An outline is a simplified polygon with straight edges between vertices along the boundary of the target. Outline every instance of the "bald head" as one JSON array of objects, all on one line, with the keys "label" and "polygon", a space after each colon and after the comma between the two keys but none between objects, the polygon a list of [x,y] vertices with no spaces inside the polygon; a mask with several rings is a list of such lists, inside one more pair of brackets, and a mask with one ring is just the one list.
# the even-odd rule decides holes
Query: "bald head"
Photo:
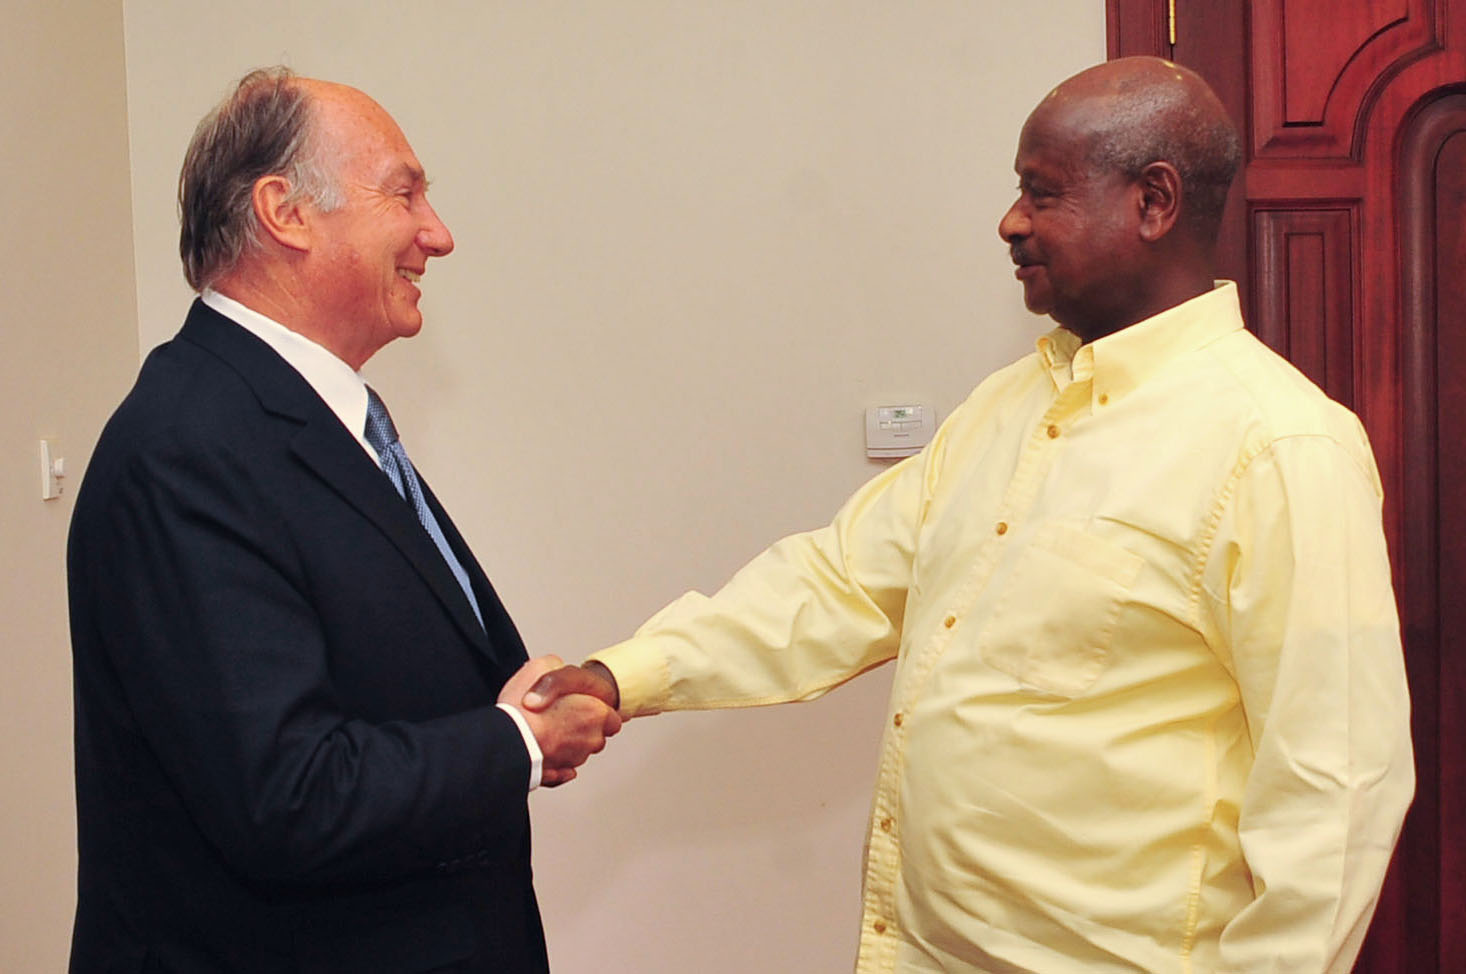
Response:
[{"label": "bald head", "polygon": [[1229,186],[1240,160],[1237,135],[1214,93],[1192,72],[1157,58],[1128,58],[1093,67],[1058,85],[1031,113],[1020,134],[1014,169],[1019,174],[1019,197],[999,221],[999,234],[1008,244],[1030,310],[1050,317],[1089,342],[1197,296],[1213,287],[1217,233]]},{"label": "bald head", "polygon": [[1155,57],[1130,57],[1102,63],[1073,76],[1054,89],[1030,115],[1029,126],[1040,122],[1080,142],[1080,156],[1096,171],[1136,179],[1151,162],[1167,162],[1174,166],[1182,182],[1182,208],[1179,222],[1195,239],[1208,245],[1214,243],[1230,186],[1240,164],[1241,153],[1238,135],[1220,100],[1204,80],[1187,68]]}]

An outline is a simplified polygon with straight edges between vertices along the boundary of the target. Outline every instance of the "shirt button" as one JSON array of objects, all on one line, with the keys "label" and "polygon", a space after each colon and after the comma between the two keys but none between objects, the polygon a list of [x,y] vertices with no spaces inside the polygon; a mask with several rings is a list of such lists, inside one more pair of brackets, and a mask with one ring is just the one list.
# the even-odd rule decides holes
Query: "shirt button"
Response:
[{"label": "shirt button", "polygon": [[880,823],[881,830],[888,833],[892,831],[893,825],[893,820],[889,817],[885,817]]},{"label": "shirt button", "polygon": [[874,932],[878,934],[883,934],[887,931],[887,926],[885,922],[881,920],[874,921],[873,928]]},{"label": "shirt button", "polygon": [[1107,404],[1109,400],[1108,394],[1101,393],[1098,398],[1098,403],[1103,406]]},{"label": "shirt button", "polygon": [[1052,424],[1048,426],[1046,433],[1050,439],[1057,438],[1060,434],[1060,430],[1058,426]]},{"label": "shirt button", "polygon": [[955,615],[947,615],[943,621],[943,625],[947,628],[952,628],[957,620]]},{"label": "shirt button", "polygon": [[996,533],[1000,536],[1006,534],[1008,530],[1008,526],[1007,522],[1001,521],[996,524]]},{"label": "shirt button", "polygon": [[893,716],[893,724],[898,728],[902,726],[904,717],[902,713],[898,712]]}]

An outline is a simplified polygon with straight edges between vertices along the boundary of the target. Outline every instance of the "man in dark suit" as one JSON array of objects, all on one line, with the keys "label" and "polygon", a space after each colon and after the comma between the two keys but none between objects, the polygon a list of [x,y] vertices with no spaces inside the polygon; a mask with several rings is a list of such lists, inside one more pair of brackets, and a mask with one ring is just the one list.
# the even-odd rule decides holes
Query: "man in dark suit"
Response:
[{"label": "man in dark suit", "polygon": [[75,678],[79,885],[72,971],[269,972],[546,971],[546,950],[531,881],[527,791],[564,782],[620,725],[602,701],[577,695],[562,710],[528,714],[517,707],[525,688],[558,659],[527,660],[524,646],[478,563],[397,442],[389,416],[356,371],[378,349],[421,328],[418,282],[429,258],[448,254],[454,241],[426,199],[423,170],[395,122],[362,92],[273,70],[253,73],[198,127],[179,182],[185,274],[200,294],[177,337],[149,355],[134,388],[104,430],[77,500],[68,553]]}]

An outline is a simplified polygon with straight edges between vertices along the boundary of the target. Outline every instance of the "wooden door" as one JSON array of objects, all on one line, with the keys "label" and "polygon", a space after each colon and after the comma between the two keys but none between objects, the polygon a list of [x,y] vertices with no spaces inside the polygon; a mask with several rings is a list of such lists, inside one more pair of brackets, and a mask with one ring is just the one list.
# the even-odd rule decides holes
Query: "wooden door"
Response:
[{"label": "wooden door", "polygon": [[1466,973],[1466,579],[1466,446],[1453,421],[1466,418],[1466,0],[1107,0],[1110,56],[1158,54],[1195,68],[1215,86],[1245,136],[1246,168],[1230,201],[1219,256],[1223,275],[1238,279],[1251,328],[1362,417],[1373,441],[1386,491],[1386,514],[1412,697],[1418,790],[1357,971]]}]

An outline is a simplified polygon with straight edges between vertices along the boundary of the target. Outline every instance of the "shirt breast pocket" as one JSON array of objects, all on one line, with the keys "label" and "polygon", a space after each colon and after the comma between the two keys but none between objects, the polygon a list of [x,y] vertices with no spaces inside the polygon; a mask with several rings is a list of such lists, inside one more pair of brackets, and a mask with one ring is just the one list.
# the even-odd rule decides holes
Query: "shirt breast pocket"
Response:
[{"label": "shirt breast pocket", "polygon": [[1020,554],[979,638],[979,651],[988,664],[1016,678],[1024,689],[1067,698],[1081,696],[1093,686],[1109,663],[1118,618],[1144,561],[1134,553],[1067,524],[1046,524]]}]

